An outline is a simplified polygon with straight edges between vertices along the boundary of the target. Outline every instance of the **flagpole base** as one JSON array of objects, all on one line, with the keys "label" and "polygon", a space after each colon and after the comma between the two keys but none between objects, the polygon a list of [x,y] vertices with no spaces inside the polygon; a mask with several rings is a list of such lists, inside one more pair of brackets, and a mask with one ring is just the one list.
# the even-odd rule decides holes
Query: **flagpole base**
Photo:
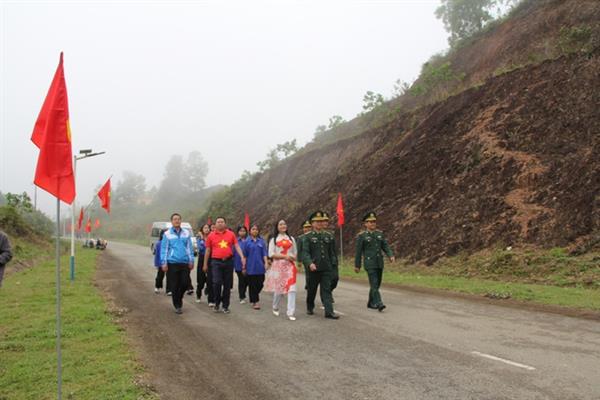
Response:
[{"label": "flagpole base", "polygon": [[70,280],[73,281],[74,281],[75,277],[75,260],[74,256],[70,256]]}]

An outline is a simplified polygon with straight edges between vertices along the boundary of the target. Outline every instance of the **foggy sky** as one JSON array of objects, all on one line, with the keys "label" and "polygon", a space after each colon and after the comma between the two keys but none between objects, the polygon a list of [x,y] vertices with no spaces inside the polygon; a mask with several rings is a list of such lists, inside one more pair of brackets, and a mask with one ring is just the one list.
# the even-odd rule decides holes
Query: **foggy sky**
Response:
[{"label": "foggy sky", "polygon": [[[87,204],[94,195],[94,189],[113,174],[113,188],[124,169],[145,175],[149,187],[160,183],[167,159],[173,154],[186,154],[198,149],[209,163],[208,184],[231,184],[245,169],[256,171],[256,165],[274,145],[296,138],[301,146],[312,139],[316,125],[324,124],[336,113],[349,120],[361,111],[363,94],[369,89],[389,97],[396,79],[412,82],[418,75],[421,66],[431,55],[447,48],[446,33],[433,13],[440,0],[352,1],[221,1],[33,2],[0,0],[0,192],[33,192],[33,179],[38,150],[30,141],[32,129],[58,63],[60,50],[64,52],[74,153],[85,147],[108,154],[78,162],[77,178],[78,203]],[[55,207],[53,197],[38,189],[38,207],[53,216]]]}]

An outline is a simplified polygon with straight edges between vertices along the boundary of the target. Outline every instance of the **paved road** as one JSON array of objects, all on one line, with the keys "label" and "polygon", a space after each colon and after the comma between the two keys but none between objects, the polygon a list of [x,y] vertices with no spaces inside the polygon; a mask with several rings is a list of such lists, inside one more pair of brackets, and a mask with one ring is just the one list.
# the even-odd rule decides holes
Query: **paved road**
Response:
[{"label": "paved road", "polygon": [[305,291],[298,295],[298,319],[294,322],[270,314],[270,294],[262,295],[263,310],[255,311],[234,301],[229,315],[212,313],[205,302],[197,304],[187,295],[183,315],[174,315],[169,297],[153,294],[154,269],[149,248],[112,242],[104,255],[98,283],[113,296],[117,305],[127,308],[126,327],[142,360],[147,366],[152,383],[163,399],[315,399],[559,399],[600,399],[600,322],[490,305],[464,300],[384,288],[382,295],[388,308],[383,314],[365,307],[368,286],[343,281],[335,291],[336,309],[343,317],[337,321],[326,320],[321,315],[307,316],[304,312]]}]

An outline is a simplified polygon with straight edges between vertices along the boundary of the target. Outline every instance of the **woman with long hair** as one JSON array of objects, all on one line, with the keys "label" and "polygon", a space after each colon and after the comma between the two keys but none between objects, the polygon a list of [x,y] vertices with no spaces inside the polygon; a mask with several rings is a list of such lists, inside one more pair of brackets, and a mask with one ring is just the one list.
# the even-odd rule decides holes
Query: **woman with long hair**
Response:
[{"label": "woman with long hair", "polygon": [[[233,253],[234,261],[234,269],[238,279],[238,291],[240,304],[246,304],[246,293],[248,288],[248,284],[247,280],[246,275],[243,270],[242,262],[240,256],[235,252]],[[243,252],[248,233],[246,227],[242,226],[238,226],[236,230],[237,240],[239,245]]]},{"label": "woman with long hair", "polygon": [[206,284],[207,290],[210,290],[210,284],[207,284],[207,274],[202,270],[202,266],[206,249],[205,242],[207,237],[210,232],[210,225],[204,224],[201,228],[196,239],[197,240],[198,258],[197,278],[196,297],[196,302],[199,303],[201,302],[202,292]]},{"label": "woman with long hair", "polygon": [[273,292],[273,314],[279,317],[279,305],[283,297],[287,294],[287,317],[292,321],[296,321],[295,314],[296,284],[297,269],[295,263],[297,256],[297,249],[295,240],[287,231],[287,225],[285,220],[280,220],[277,224],[273,235],[269,241],[268,256],[273,260],[265,279],[265,291]]}]

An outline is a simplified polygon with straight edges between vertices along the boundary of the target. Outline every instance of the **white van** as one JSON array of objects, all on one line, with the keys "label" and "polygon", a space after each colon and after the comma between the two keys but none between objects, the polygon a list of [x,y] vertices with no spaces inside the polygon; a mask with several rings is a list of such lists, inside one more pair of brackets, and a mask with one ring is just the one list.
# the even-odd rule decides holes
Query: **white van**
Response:
[{"label": "white van", "polygon": [[[155,252],[155,244],[159,237],[161,230],[170,229],[172,226],[171,222],[153,222],[150,237],[150,247],[153,255]],[[190,234],[194,248],[194,255],[197,255],[197,244],[196,240],[191,224],[187,222],[182,222],[181,225],[182,229],[189,230]]]}]

